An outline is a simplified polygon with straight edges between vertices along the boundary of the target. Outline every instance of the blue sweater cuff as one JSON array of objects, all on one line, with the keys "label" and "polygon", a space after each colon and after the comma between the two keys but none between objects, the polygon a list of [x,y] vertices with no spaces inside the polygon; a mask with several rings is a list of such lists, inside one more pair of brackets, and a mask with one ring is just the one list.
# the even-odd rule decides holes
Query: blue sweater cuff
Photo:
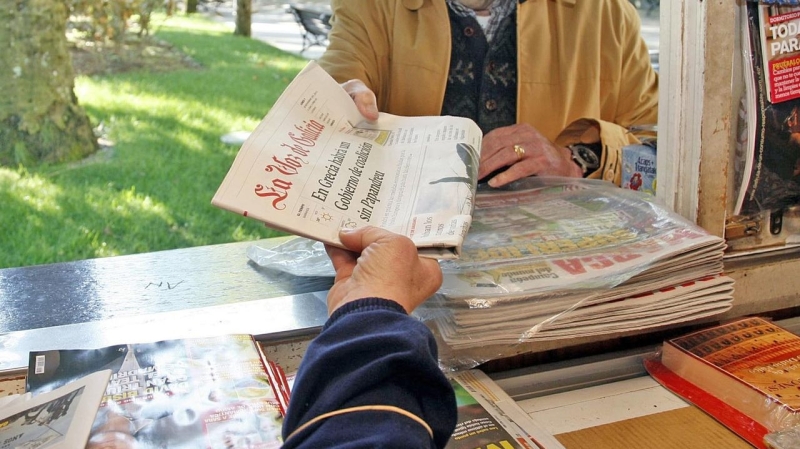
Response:
[{"label": "blue sweater cuff", "polygon": [[382,310],[392,311],[407,315],[406,311],[400,304],[395,301],[385,299],[376,297],[369,297],[356,300],[345,304],[337,309],[328,319],[324,327],[327,328],[343,316],[360,312]]}]

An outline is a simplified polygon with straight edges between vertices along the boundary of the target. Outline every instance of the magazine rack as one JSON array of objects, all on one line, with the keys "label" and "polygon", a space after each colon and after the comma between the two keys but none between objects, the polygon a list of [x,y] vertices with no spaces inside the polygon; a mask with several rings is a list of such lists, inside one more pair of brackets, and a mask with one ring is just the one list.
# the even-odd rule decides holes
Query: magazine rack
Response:
[{"label": "magazine rack", "polygon": [[[728,229],[736,233],[744,232],[752,223],[734,223],[730,221],[734,194],[734,154],[739,101],[744,85],[739,69],[732,71],[730,67],[739,67],[741,29],[737,10],[741,3],[661,2],[660,90],[670,95],[663,95],[659,107],[659,148],[671,148],[675,150],[658,152],[658,167],[670,167],[659,171],[657,195],[680,214],[694,221],[713,234],[726,237]],[[733,310],[720,319],[731,318],[748,314],[781,313],[793,315],[800,302],[798,295],[800,291],[800,251],[790,248],[765,252],[774,241],[762,238],[758,242],[760,246],[747,254],[726,257],[725,268],[728,275],[735,279],[735,298]],[[729,246],[737,246],[737,238],[727,238]],[[728,42],[733,45],[721,46],[719,42]]]}]

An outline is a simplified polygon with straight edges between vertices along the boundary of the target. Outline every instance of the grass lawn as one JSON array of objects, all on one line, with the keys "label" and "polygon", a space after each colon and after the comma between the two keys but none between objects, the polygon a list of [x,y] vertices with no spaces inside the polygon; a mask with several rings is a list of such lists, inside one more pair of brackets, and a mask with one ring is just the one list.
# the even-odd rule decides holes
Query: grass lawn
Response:
[{"label": "grass lawn", "polygon": [[155,20],[156,37],[177,47],[202,66],[159,73],[145,70],[112,75],[76,77],[76,94],[95,126],[100,124],[112,146],[79,163],[38,167],[0,168],[0,268],[31,265],[257,239],[280,234],[254,221],[211,206],[210,201],[239,148],[221,143],[220,136],[236,130],[252,130],[306,61],[256,40],[233,36],[226,26],[198,17],[160,17]]}]

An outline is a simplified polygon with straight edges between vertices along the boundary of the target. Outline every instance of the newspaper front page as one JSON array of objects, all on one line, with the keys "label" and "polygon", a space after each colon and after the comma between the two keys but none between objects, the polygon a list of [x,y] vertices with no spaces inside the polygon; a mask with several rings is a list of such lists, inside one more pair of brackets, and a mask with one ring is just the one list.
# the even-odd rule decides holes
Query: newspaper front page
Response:
[{"label": "newspaper front page", "polygon": [[369,225],[383,228],[412,238],[422,255],[443,259],[458,257],[461,245],[471,223],[482,133],[472,120],[459,117],[400,117],[382,113],[376,122],[364,121],[348,94],[312,60],[296,77],[243,145],[212,201],[213,205],[265,222],[269,227],[339,246],[338,231],[343,228],[353,229]]}]

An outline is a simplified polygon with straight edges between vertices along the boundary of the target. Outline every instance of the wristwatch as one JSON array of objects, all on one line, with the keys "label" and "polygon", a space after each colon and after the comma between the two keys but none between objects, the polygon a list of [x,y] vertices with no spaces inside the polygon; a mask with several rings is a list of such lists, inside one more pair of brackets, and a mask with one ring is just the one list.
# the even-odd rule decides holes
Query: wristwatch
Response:
[{"label": "wristwatch", "polygon": [[[584,176],[588,173],[597,169],[600,167],[600,159],[596,151],[593,147],[593,145],[579,143],[577,144],[573,144],[568,146],[572,154],[572,160],[580,166]],[[599,144],[597,146],[599,151]]]}]

